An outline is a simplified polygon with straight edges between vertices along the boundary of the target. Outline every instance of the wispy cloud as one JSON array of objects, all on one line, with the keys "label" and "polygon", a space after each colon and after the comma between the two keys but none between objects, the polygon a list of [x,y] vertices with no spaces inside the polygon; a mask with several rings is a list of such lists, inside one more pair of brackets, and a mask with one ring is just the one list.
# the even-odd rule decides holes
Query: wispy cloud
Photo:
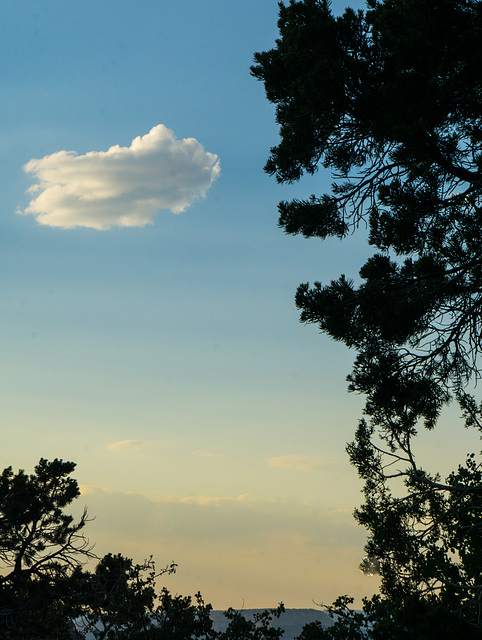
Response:
[{"label": "wispy cloud", "polygon": [[153,441],[136,439],[130,440],[125,440],[113,442],[107,445],[108,449],[115,452],[126,451],[138,451],[153,448],[159,445],[158,443]]},{"label": "wispy cloud", "polygon": [[66,228],[85,227],[104,229],[114,226],[129,227],[151,224],[158,210],[166,209],[176,213],[184,212],[195,200],[204,196],[213,182],[220,175],[220,163],[217,155],[210,153],[194,138],[177,140],[172,130],[159,123],[145,136],[135,138],[129,147],[112,146],[106,151],[92,151],[80,156],[74,151],[60,151],[39,159],[31,159],[23,169],[34,176],[38,182],[28,189],[33,197],[30,203],[21,213],[34,215],[41,225]]},{"label": "wispy cloud", "polygon": [[308,457],[292,454],[282,456],[272,457],[268,459],[269,466],[273,467],[298,470],[303,471],[309,471],[321,468],[326,465],[326,462],[319,458],[313,457]]},{"label": "wispy cloud", "polygon": [[114,530],[116,536],[125,539],[141,539],[163,541],[166,545],[171,543],[200,544],[202,540],[211,545],[222,543],[226,548],[234,544],[249,548],[258,547],[271,539],[284,535],[304,540],[316,546],[334,546],[344,543],[352,543],[354,537],[362,543],[364,534],[356,526],[350,513],[338,513],[324,507],[281,500],[268,500],[247,494],[231,495],[199,495],[169,496],[162,493],[130,491],[119,492],[110,488],[90,485],[82,487],[82,495],[88,499],[89,512],[97,516],[96,526],[102,519],[103,527]]},{"label": "wispy cloud", "polygon": [[[154,552],[161,566],[166,561],[173,559],[182,567],[176,576],[170,578],[173,592],[193,593],[199,589],[205,593],[213,593],[224,599],[220,608],[226,608],[246,596],[261,602],[277,602],[282,595],[284,602],[289,597],[298,602],[310,603],[312,598],[332,601],[347,584],[354,584],[359,593],[364,593],[365,583],[356,583],[362,577],[357,568],[365,539],[365,532],[357,525],[350,514],[333,513],[321,502],[310,503],[288,500],[274,500],[234,493],[227,497],[221,492],[206,497],[187,492],[169,496],[164,494],[165,489],[177,489],[174,483],[165,482],[151,492],[115,491],[102,486],[86,494],[80,505],[87,504],[90,513],[96,517],[89,525],[89,532],[99,554],[120,550],[123,554],[141,560]],[[320,582],[320,574],[326,578]]]},{"label": "wispy cloud", "polygon": [[80,484],[79,487],[80,492],[83,497],[94,495],[98,489],[98,488],[92,485]]},{"label": "wispy cloud", "polygon": [[204,458],[211,458],[209,459],[224,457],[220,454],[216,453],[210,451],[198,450],[194,453],[198,456]]},{"label": "wispy cloud", "polygon": [[224,503],[242,502],[246,502],[250,499],[248,494],[243,494],[235,497],[225,496],[188,496],[180,499],[180,503],[195,504],[201,506],[206,506],[213,505],[218,506]]}]

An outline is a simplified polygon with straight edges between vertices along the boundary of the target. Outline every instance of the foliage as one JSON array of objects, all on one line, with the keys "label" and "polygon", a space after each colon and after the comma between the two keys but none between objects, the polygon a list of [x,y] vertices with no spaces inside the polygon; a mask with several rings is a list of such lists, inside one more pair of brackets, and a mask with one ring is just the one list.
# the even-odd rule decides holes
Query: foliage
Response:
[{"label": "foliage", "polygon": [[[468,389],[480,376],[482,273],[482,7],[480,0],[367,0],[367,11],[346,10],[342,16],[334,17],[326,0],[293,1],[279,5],[279,37],[273,50],[256,54],[252,74],[264,83],[267,99],[275,104],[281,142],[272,149],[265,169],[280,182],[293,182],[321,167],[330,168],[334,179],[330,193],[279,204],[279,225],[288,233],[324,239],[331,236],[342,238],[362,226],[369,229],[368,240],[375,252],[360,269],[358,285],[344,275],[329,284],[300,285],[295,299],[303,322],[316,323],[323,332],[357,351],[348,389],[366,394],[365,415],[347,452],[364,482],[365,503],[356,512],[356,519],[370,532],[362,569],[381,574],[381,596],[365,602],[364,611],[370,624],[363,632],[359,619],[337,603],[337,624],[319,637],[447,637],[446,630],[458,625],[482,634],[482,466],[473,453],[445,479],[421,466],[415,452],[417,430],[434,428],[444,407],[456,401],[463,414],[463,425],[482,435],[482,411]],[[414,621],[409,611],[419,611],[422,620]]]},{"label": "foliage", "polygon": [[[370,243],[379,251],[361,269],[363,284],[358,287],[344,277],[326,286],[300,287],[297,298],[303,321],[319,323],[322,330],[360,352],[352,381],[353,388],[368,394],[374,405],[384,407],[394,381],[378,374],[387,370],[402,374],[403,390],[415,395],[409,381],[413,375],[432,402],[412,409],[431,425],[446,396],[445,387],[449,384],[461,385],[476,369],[475,360],[481,341],[477,318],[482,276],[481,241],[482,118],[480,107],[482,88],[482,7],[479,1],[461,0],[369,0],[369,12],[346,10],[343,16],[334,18],[325,0],[291,1],[288,6],[280,5],[280,37],[274,50],[256,54],[252,73],[265,84],[268,99],[275,103],[282,142],[273,149],[265,169],[283,183],[298,180],[304,172],[314,173],[321,164],[332,169],[336,178],[331,193],[302,202],[280,203],[280,225],[289,233],[300,233],[309,237],[345,236],[363,221],[370,226]],[[409,256],[399,264],[390,258],[390,253]],[[373,363],[373,349],[381,354]]]},{"label": "foliage", "polygon": [[28,475],[22,470],[14,474],[11,467],[6,468],[0,476],[0,560],[2,564],[2,573],[0,577],[0,633],[8,633],[8,637],[29,638],[49,637],[49,630],[54,628],[60,635],[69,631],[65,621],[75,610],[75,603],[70,596],[70,587],[75,572],[82,562],[94,555],[82,531],[88,519],[86,510],[77,522],[63,511],[79,494],[77,482],[69,477],[76,464],[55,459],[52,463],[42,458],[32,474]]},{"label": "foliage", "polygon": [[187,640],[194,639],[213,640],[219,636],[214,630],[210,614],[213,606],[205,603],[199,592],[195,594],[195,604],[190,596],[172,596],[168,590],[164,588],[161,592],[159,599],[160,603],[155,616],[156,626],[160,633],[154,637],[160,640],[175,640],[180,637]]},{"label": "foliage", "polygon": [[305,625],[297,640],[450,640],[462,638],[469,640],[476,640],[481,637],[479,630],[469,623],[438,603],[428,601],[415,597],[403,600],[388,599],[375,596],[363,599],[363,610],[352,610],[353,598],[341,595],[333,605],[328,608],[334,620],[333,626],[324,627],[318,622]]},{"label": "foliage", "polygon": [[82,638],[88,633],[97,640],[114,640],[142,638],[150,638],[153,625],[153,615],[155,610],[157,597],[155,589],[156,578],[161,575],[174,573],[176,565],[173,563],[157,573],[152,557],[141,564],[134,564],[132,560],[121,555],[109,553],[100,560],[93,572],[84,572],[80,578],[77,588],[78,597],[82,604],[82,610],[75,623],[79,634]]},{"label": "foliage", "polygon": [[279,618],[285,609],[282,603],[275,609],[267,610],[255,614],[253,620],[247,619],[242,613],[231,608],[226,611],[225,615],[230,622],[226,631],[220,636],[222,640],[242,640],[246,639],[253,640],[278,640],[282,637],[283,633],[281,629],[271,626],[273,617]]}]

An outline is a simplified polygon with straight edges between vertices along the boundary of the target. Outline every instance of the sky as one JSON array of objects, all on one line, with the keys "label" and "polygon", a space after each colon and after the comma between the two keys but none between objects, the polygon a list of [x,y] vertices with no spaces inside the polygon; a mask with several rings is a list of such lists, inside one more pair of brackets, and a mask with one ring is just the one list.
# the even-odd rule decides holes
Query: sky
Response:
[{"label": "sky", "polygon": [[[365,534],[353,521],[352,510],[362,502],[361,485],[347,459],[344,445],[352,439],[364,400],[345,391],[354,354],[300,322],[293,296],[300,282],[329,281],[343,273],[354,278],[367,252],[362,235],[324,242],[287,236],[277,228],[277,202],[324,191],[331,179],[324,171],[291,186],[281,185],[262,171],[270,149],[279,139],[272,106],[265,99],[263,87],[248,74],[254,53],[274,46],[278,5],[274,0],[101,0],[3,0],[0,28],[0,135],[1,387],[2,465],[31,471],[39,458],[73,460],[82,493],[72,511],[79,514],[85,505],[93,519],[85,530],[98,554],[121,553],[139,562],[153,554],[159,567],[175,560],[178,574],[165,578],[166,588],[190,596],[199,590],[216,609],[272,607],[282,600],[287,607],[308,608],[347,593],[359,598],[377,591],[376,579],[359,572]],[[426,445],[443,465],[451,457],[450,426],[442,426]],[[332,1],[334,13],[363,2]]]}]

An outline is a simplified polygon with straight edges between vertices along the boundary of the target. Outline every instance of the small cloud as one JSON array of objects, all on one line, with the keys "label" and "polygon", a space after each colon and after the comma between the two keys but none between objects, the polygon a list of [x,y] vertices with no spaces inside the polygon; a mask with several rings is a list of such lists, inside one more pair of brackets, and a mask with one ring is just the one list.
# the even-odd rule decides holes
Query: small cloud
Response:
[{"label": "small cloud", "polygon": [[220,455],[213,452],[201,450],[197,450],[195,453],[200,457],[209,458],[214,458],[221,457]]},{"label": "small cloud", "polygon": [[268,459],[269,466],[273,467],[298,470],[303,471],[308,471],[318,469],[326,465],[326,462],[318,458],[301,456],[293,454],[285,455],[284,456],[272,457]]},{"label": "small cloud", "polygon": [[249,494],[243,494],[236,497],[222,496],[223,497],[215,496],[190,496],[180,499],[180,503],[195,504],[201,506],[208,506],[213,505],[218,506],[224,503],[231,502],[246,502],[249,498]]},{"label": "small cloud", "polygon": [[99,493],[108,494],[113,494],[114,490],[110,487],[106,486],[89,485],[83,484],[79,484],[79,490],[82,496],[88,496],[99,495]]},{"label": "small cloud", "polygon": [[80,484],[79,487],[80,494],[83,496],[88,496],[93,495],[96,491],[96,487],[95,487],[91,485],[86,485]]},{"label": "small cloud", "polygon": [[108,449],[115,452],[126,451],[140,451],[158,446],[156,442],[145,440],[132,440],[124,440],[111,443],[107,445]]},{"label": "small cloud", "polygon": [[195,200],[204,196],[211,185],[220,174],[220,163],[217,155],[205,151],[204,147],[194,138],[177,140],[172,130],[159,123],[149,133],[135,138],[129,147],[112,146],[106,151],[92,151],[80,156],[74,151],[60,151],[39,159],[32,159],[23,167],[26,172],[32,174],[38,182],[29,188],[29,192],[33,197],[28,206],[18,213],[35,215],[38,224],[64,228],[85,227],[104,229],[114,226],[127,227],[142,226],[152,223],[155,215],[159,210],[166,209],[176,214],[185,211]]}]

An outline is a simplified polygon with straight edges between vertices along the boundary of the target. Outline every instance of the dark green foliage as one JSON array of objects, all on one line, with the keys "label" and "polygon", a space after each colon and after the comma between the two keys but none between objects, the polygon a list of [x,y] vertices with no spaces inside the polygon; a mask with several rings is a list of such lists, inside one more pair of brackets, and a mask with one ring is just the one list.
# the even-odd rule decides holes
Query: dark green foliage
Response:
[{"label": "dark green foliage", "polygon": [[260,613],[256,613],[253,620],[247,619],[240,611],[236,611],[231,608],[226,611],[224,615],[228,618],[229,624],[225,632],[219,635],[219,640],[279,640],[283,634],[282,630],[271,625],[273,617],[279,618],[285,609],[281,602],[277,609],[267,610]]},{"label": "dark green foliage", "polygon": [[323,238],[330,236],[344,237],[348,230],[346,223],[339,215],[336,198],[325,195],[320,198],[313,196],[307,201],[303,201],[295,200],[290,203],[282,201],[279,205],[279,223],[287,232],[292,234],[301,233],[306,237],[310,237],[315,236]]},{"label": "dark green foliage", "polygon": [[155,589],[155,581],[158,576],[175,572],[175,565],[172,564],[156,574],[155,564],[151,558],[142,564],[134,564],[132,560],[119,554],[108,554],[100,560],[93,572],[85,572],[82,577],[83,583],[79,581],[78,596],[82,603],[82,613],[77,621],[77,625],[83,637],[88,632],[97,640],[116,640],[157,637],[152,634],[157,595]]},{"label": "dark green foliage", "polygon": [[[306,201],[280,204],[280,224],[289,232],[320,236],[341,235],[366,217],[371,227],[371,243],[380,250],[414,255],[398,266],[385,255],[375,254],[359,272],[365,283],[356,288],[344,278],[325,287],[303,285],[296,298],[304,321],[317,322],[329,334],[362,351],[374,340],[410,347],[398,363],[399,370],[422,367],[444,384],[462,382],[474,371],[473,360],[480,342],[476,315],[479,307],[481,226],[480,192],[481,134],[480,119],[481,73],[473,59],[480,59],[481,11],[479,2],[397,2],[371,3],[373,11],[355,14],[349,9],[340,19],[332,16],[325,2],[307,1],[280,5],[280,39],[275,50],[257,55],[253,74],[264,81],[268,97],[276,103],[282,142],[273,150],[267,169],[276,173],[280,181],[299,179],[302,170],[313,172],[321,161],[336,171],[343,181],[333,184],[333,194]],[[323,140],[316,152],[303,136]],[[310,160],[302,160],[292,137],[297,139]],[[335,120],[327,102],[340,105]],[[321,33],[316,46],[311,46],[311,32]],[[337,89],[328,69],[336,69]],[[448,314],[452,320],[449,331],[444,328]],[[316,113],[313,128],[307,112]],[[292,114],[306,116],[298,122]],[[467,85],[458,76],[472,79]],[[292,168],[288,177],[285,164]]]},{"label": "dark green foliage", "polygon": [[482,466],[474,453],[445,479],[421,467],[415,453],[417,432],[421,427],[434,428],[444,407],[453,400],[461,406],[465,426],[482,433],[482,410],[466,388],[480,377],[482,328],[482,4],[479,0],[367,0],[367,11],[346,10],[342,16],[334,16],[325,0],[292,1],[279,5],[279,37],[273,50],[256,54],[252,74],[264,83],[268,99],[275,104],[281,142],[272,149],[265,169],[280,182],[293,182],[321,167],[330,168],[334,179],[330,193],[279,205],[279,225],[287,232],[312,237],[343,237],[363,224],[375,253],[360,269],[357,283],[344,275],[328,284],[300,285],[295,299],[303,322],[316,323],[324,333],[357,351],[348,388],[366,395],[365,415],[347,452],[364,482],[365,503],[354,514],[369,533],[362,569],[381,574],[380,595],[364,602],[364,613],[350,612],[347,599],[335,604],[336,622],[332,629],[306,628],[305,638],[427,638],[480,637],[482,624]]},{"label": "dark green foliage", "polygon": [[155,623],[158,635],[152,636],[161,640],[175,640],[179,638],[188,640],[193,639],[213,640],[219,636],[214,630],[210,614],[213,606],[205,603],[200,593],[196,593],[194,602],[190,596],[173,596],[164,588],[159,597],[160,604],[155,617]]},{"label": "dark green foliage", "polygon": [[15,474],[10,466],[0,475],[0,560],[2,567],[0,578],[0,637],[17,638],[41,638],[67,637],[69,627],[68,618],[76,612],[77,604],[71,590],[76,571],[82,562],[94,555],[82,531],[87,521],[86,511],[77,523],[73,517],[64,513],[64,509],[79,495],[78,483],[69,477],[76,464],[56,459],[51,462],[41,459],[33,474],[28,475],[22,470]]},{"label": "dark green foliage", "polygon": [[[481,118],[482,84],[482,10],[480,2],[417,0],[371,1],[367,13],[347,9],[342,17],[333,17],[327,2],[315,0],[292,1],[287,6],[280,4],[280,37],[274,50],[256,54],[252,74],[264,82],[268,99],[275,103],[282,141],[272,151],[265,169],[282,182],[298,180],[304,172],[314,173],[321,164],[331,169],[337,179],[330,194],[280,205],[280,224],[287,232],[321,237],[345,235],[364,219],[370,226],[370,241],[379,251],[411,256],[398,266],[385,254],[377,252],[359,272],[364,284],[356,287],[344,278],[329,285],[301,286],[296,299],[304,321],[317,322],[325,332],[364,353],[375,340],[405,347],[399,351],[397,370],[421,370],[442,386],[461,385],[476,371],[475,357],[480,347],[479,313],[482,277],[480,249],[482,242],[482,122]],[[379,375],[372,365],[371,377]]]},{"label": "dark green foliage", "polygon": [[[331,612],[335,619],[335,625],[322,631],[321,635],[308,636],[306,640],[364,640],[368,638],[375,640],[453,640],[457,638],[476,640],[481,637],[480,631],[442,606],[415,598],[409,598],[402,602],[384,599],[374,596],[371,600],[365,599],[363,605],[363,612],[350,610],[351,599],[344,596],[334,603]],[[302,636],[299,640],[305,640]]]}]

